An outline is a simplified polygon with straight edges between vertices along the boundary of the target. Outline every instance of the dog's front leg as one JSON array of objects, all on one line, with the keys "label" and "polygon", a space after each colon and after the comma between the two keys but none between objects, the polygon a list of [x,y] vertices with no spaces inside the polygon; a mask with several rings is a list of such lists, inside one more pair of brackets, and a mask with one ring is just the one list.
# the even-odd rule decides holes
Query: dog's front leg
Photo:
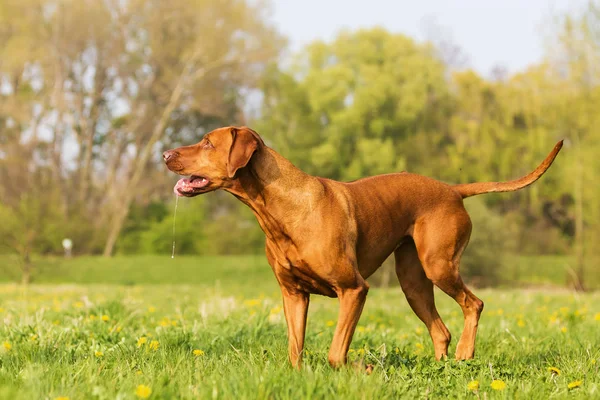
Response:
[{"label": "dog's front leg", "polygon": [[347,353],[356,327],[363,309],[366,299],[369,287],[361,277],[356,287],[340,289],[338,293],[340,304],[340,311],[337,325],[328,358],[329,362],[332,367],[339,367],[345,364],[347,360]]},{"label": "dog's front leg", "polygon": [[297,368],[301,368],[302,354],[304,344],[306,324],[309,301],[309,294],[301,292],[293,292],[283,287],[282,288],[283,302],[288,331],[288,351],[289,359],[293,367]]}]

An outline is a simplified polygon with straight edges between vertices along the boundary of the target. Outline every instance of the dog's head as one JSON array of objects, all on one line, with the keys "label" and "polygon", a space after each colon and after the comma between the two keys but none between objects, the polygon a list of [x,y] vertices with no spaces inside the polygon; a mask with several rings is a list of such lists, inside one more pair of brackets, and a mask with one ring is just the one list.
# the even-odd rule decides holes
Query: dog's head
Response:
[{"label": "dog's head", "polygon": [[244,127],[223,127],[207,133],[199,143],[170,150],[163,152],[163,159],[170,170],[181,175],[187,175],[191,177],[180,179],[174,187],[174,192],[180,196],[191,197],[222,188],[231,186],[239,170],[247,166],[254,153],[262,147],[264,143],[258,134],[250,128]]}]

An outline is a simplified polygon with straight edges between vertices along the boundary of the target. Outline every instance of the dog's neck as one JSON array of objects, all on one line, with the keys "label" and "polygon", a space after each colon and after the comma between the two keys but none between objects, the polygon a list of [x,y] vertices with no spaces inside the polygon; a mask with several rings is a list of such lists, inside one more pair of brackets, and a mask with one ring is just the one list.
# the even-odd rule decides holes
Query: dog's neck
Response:
[{"label": "dog's neck", "polygon": [[254,154],[246,167],[238,171],[237,178],[230,187],[225,189],[251,208],[267,237],[272,238],[282,235],[291,236],[291,232],[297,224],[301,223],[305,216],[312,211],[312,204],[316,204],[316,196],[322,195],[324,189],[318,178],[308,175],[296,167],[289,161],[267,146],[261,145]]}]

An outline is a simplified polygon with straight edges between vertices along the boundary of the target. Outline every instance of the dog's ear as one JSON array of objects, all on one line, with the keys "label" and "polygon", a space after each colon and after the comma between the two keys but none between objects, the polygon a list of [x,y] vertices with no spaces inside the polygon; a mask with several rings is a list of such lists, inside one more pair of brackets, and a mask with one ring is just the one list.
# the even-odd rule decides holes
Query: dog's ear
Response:
[{"label": "dog's ear", "polygon": [[262,141],[255,132],[247,128],[237,128],[231,127],[232,143],[229,153],[227,168],[229,178],[233,178],[238,170],[246,166],[254,153],[262,142]]}]

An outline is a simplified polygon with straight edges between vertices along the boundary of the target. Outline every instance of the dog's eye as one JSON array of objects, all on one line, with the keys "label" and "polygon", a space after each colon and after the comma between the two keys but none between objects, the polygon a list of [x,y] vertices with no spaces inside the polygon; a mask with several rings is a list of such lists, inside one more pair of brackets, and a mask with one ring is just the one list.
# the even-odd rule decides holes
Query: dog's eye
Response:
[{"label": "dog's eye", "polygon": [[213,144],[207,139],[205,139],[205,141],[203,145],[204,148],[214,148]]}]

